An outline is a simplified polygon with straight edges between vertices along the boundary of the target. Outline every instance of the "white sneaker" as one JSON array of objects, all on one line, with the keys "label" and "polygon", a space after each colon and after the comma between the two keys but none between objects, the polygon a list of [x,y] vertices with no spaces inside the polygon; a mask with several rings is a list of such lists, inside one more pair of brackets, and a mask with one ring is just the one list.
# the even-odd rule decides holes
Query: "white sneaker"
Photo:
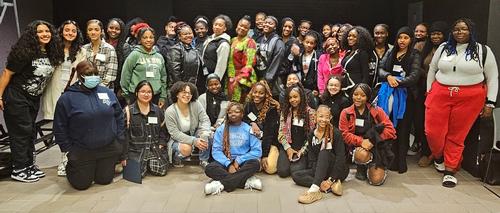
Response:
[{"label": "white sneaker", "polygon": [[439,163],[434,162],[435,169],[439,172],[442,173],[445,171],[445,167],[444,162],[440,163]]},{"label": "white sneaker", "polygon": [[58,168],[57,175],[60,176],[66,176],[66,173],[65,168],[67,164],[68,160],[67,156],[67,152],[63,152],[61,156],[61,162],[58,166]]},{"label": "white sneaker", "polygon": [[251,189],[249,190],[255,189],[260,191],[261,189],[262,191],[262,181],[258,178],[256,176],[252,176],[246,180],[244,189]]},{"label": "white sneaker", "polygon": [[205,194],[208,195],[217,195],[221,193],[224,189],[224,187],[220,181],[213,181],[211,182],[206,184],[204,190]]}]

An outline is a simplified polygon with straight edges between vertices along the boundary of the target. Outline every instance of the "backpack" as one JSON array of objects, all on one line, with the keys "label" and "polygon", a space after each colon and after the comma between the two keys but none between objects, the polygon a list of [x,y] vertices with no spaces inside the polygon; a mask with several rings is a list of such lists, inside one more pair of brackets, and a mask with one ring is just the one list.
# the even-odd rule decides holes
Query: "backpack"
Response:
[{"label": "backpack", "polygon": [[[482,54],[481,63],[483,70],[484,68],[485,62],[487,54],[487,50],[486,45],[482,44],[480,44],[481,46]],[[445,50],[445,48],[444,47],[441,51],[440,56],[440,59],[442,55]],[[483,73],[484,75],[484,72]]]}]

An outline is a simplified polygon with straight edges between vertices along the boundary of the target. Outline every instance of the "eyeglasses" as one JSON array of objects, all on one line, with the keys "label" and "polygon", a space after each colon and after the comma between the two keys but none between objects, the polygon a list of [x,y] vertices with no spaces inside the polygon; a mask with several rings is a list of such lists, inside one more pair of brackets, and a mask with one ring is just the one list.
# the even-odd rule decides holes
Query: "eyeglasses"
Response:
[{"label": "eyeglasses", "polygon": [[469,29],[463,28],[461,29],[452,29],[454,30],[451,32],[455,33],[464,32],[469,32]]},{"label": "eyeglasses", "polygon": [[192,96],[192,93],[190,92],[185,91],[181,91],[180,94],[184,96]]}]

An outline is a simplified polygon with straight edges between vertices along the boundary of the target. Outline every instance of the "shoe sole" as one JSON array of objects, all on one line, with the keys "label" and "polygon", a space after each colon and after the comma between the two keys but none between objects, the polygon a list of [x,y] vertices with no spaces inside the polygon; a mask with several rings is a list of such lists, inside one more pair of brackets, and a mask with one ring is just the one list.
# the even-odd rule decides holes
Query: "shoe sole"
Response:
[{"label": "shoe sole", "polygon": [[39,181],[39,177],[38,179],[31,180],[27,180],[22,178],[20,178],[16,176],[12,176],[11,174],[11,179],[18,181],[27,183],[31,183]]}]

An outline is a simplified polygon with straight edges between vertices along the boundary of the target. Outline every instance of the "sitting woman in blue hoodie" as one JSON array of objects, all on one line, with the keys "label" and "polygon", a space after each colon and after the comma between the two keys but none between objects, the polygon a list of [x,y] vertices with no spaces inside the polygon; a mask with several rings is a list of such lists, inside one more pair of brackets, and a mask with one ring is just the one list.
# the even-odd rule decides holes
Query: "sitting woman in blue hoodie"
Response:
[{"label": "sitting woman in blue hoodie", "polygon": [[97,70],[89,61],[83,61],[78,64],[76,69],[78,81],[66,90],[59,99],[56,106],[53,126],[55,138],[55,142],[59,145],[62,152],[68,152],[67,156],[68,160],[66,167],[66,172],[68,181],[75,189],[82,190],[88,189],[94,183],[105,185],[113,181],[115,164],[119,159],[122,152],[122,147],[125,140],[124,133],[124,118],[122,109],[113,91],[103,86],[99,85],[101,81]]},{"label": "sitting woman in blue hoodie", "polygon": [[227,119],[225,123],[217,128],[214,138],[214,143],[212,149],[212,155],[215,160],[206,166],[205,172],[207,176],[213,179],[213,181],[205,185],[205,194],[220,194],[223,190],[230,192],[238,188],[253,189],[262,190],[262,181],[253,175],[260,170],[260,165],[259,160],[262,154],[261,143],[259,139],[250,132],[251,126],[242,121],[244,109],[240,103],[231,102],[228,107],[227,114]]}]

